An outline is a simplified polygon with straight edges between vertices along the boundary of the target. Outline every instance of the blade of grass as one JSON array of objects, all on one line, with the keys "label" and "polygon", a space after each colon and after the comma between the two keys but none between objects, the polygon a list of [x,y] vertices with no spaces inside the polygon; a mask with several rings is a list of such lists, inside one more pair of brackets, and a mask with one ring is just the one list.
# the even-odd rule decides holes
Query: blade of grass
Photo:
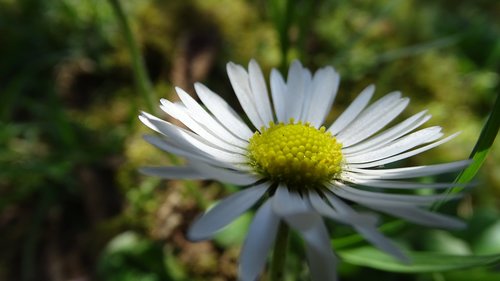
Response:
[{"label": "blade of grass", "polygon": [[395,60],[404,58],[418,55],[426,52],[430,50],[435,49],[444,48],[456,44],[460,40],[460,36],[455,35],[447,37],[438,39],[430,42],[426,42],[409,46],[402,48],[394,50],[389,51],[380,55],[376,58],[378,64],[384,63]]},{"label": "blade of grass", "polygon": [[312,21],[314,13],[314,8],[318,6],[318,1],[311,0],[309,1],[301,1],[296,4],[295,13],[296,20],[299,30],[297,42],[297,47],[299,58],[303,63],[307,65],[311,58],[307,54],[306,50],[307,44],[307,40],[310,35],[312,27]]},{"label": "blade of grass", "polygon": [[[482,130],[479,138],[469,158],[474,161],[465,169],[460,173],[456,180],[456,182],[461,184],[470,182],[476,174],[484,162],[488,153],[490,150],[498,133],[500,125],[500,96],[498,94],[493,108],[487,120],[485,125]],[[460,192],[459,191],[464,188],[458,187],[454,187],[451,192],[452,193]]]},{"label": "blade of grass", "polygon": [[286,0],[273,0],[268,2],[269,13],[275,27],[278,37],[280,45],[281,59],[281,64],[280,69],[285,73],[287,66],[287,61],[288,53],[290,45],[288,33],[289,27],[292,19],[293,9],[292,1]]},{"label": "blade of grass", "polygon": [[43,221],[45,218],[54,198],[53,197],[54,195],[50,187],[45,186],[42,191],[36,207],[36,211],[33,215],[28,231],[25,235],[25,241],[22,247],[22,254],[21,267],[22,269],[21,280],[26,281],[36,280],[36,271],[35,269],[37,265],[37,248],[39,245],[43,234],[41,230]]},{"label": "blade of grass", "polygon": [[136,41],[134,37],[127,18],[122,6],[119,0],[109,0],[119,24],[125,37],[126,42],[131,56],[133,69],[136,85],[139,92],[145,101],[147,110],[152,113],[156,112],[154,104],[157,102],[152,87],[145,65],[144,61]]},{"label": "blade of grass", "polygon": [[[464,189],[463,184],[468,183],[473,179],[483,164],[494,142],[500,126],[500,96],[497,95],[496,101],[490,114],[471,153],[468,159],[472,159],[472,163],[459,174],[455,180],[458,185],[448,190],[448,194],[456,194]],[[445,200],[443,200],[435,204],[432,209],[435,210],[439,208]]]},{"label": "blade of grass", "polygon": [[[348,249],[358,245],[366,242],[365,238],[361,235],[357,233],[351,235],[343,237],[332,239],[332,247],[338,250],[343,249]],[[385,234],[393,234],[401,231],[407,224],[404,220],[393,220],[382,225],[378,227],[379,231]]]},{"label": "blade of grass", "polygon": [[354,265],[363,266],[391,272],[410,273],[422,273],[441,272],[465,269],[480,266],[484,266],[497,264],[500,260],[500,255],[455,255],[431,252],[425,252],[405,251],[412,262],[407,264],[402,263],[391,256],[373,247],[363,247],[340,251],[336,253],[345,261]]}]

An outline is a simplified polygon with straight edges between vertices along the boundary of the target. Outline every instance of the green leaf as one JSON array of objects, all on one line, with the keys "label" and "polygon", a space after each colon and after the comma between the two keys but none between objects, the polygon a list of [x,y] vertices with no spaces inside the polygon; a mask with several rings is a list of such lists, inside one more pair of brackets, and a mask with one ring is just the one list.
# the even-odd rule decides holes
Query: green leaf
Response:
[{"label": "green leaf", "polygon": [[[443,278],[440,280],[466,281],[493,281],[500,280],[500,272],[498,272],[493,269],[488,270],[488,268],[475,268],[473,269],[454,271],[448,272],[443,274]],[[439,279],[434,279],[437,280]]]},{"label": "green leaf", "polygon": [[490,226],[482,232],[478,234],[473,244],[476,253],[487,254],[495,253],[500,252],[500,219],[497,222]]},{"label": "green leaf", "polygon": [[429,252],[406,252],[412,262],[411,264],[405,264],[398,261],[392,257],[372,247],[362,247],[354,249],[339,251],[338,254],[344,261],[356,265],[369,267],[382,270],[394,272],[411,273],[437,272],[464,269],[484,265],[488,265],[496,262],[500,262],[500,254],[492,255],[454,255]]},{"label": "green leaf", "polygon": [[459,175],[457,179],[457,183],[466,183],[470,181],[474,176],[482,165],[490,149],[493,144],[499,129],[500,125],[500,96],[497,96],[496,102],[490,115],[485,125],[482,130],[479,138],[471,154],[470,158],[473,159],[473,163],[468,167]]},{"label": "green leaf", "polygon": [[419,54],[424,53],[430,50],[448,47],[455,44],[459,41],[459,37],[455,35],[447,37],[438,39],[430,42],[422,43],[402,48],[389,51],[378,56],[377,59],[377,63],[384,63],[401,59],[408,57],[415,56]]},{"label": "green leaf", "polygon": [[[342,237],[336,238],[332,240],[332,247],[338,250],[346,248],[351,248],[355,245],[362,243],[367,243],[364,237],[358,233],[356,233],[351,235]],[[388,222],[379,227],[380,231],[385,234],[391,234],[396,233],[400,231],[405,227],[407,223],[402,220],[394,220],[389,222]]]},{"label": "green leaf", "polygon": [[[500,95],[498,95],[492,110],[485,124],[469,158],[473,160],[472,163],[459,174],[455,181],[458,184],[464,184],[469,182],[472,180],[483,164],[493,144],[500,127]],[[463,186],[457,186],[448,190],[449,194],[457,193],[463,190]],[[432,209],[435,210],[439,208],[444,201],[441,201],[434,205]]]},{"label": "green leaf", "polygon": [[241,245],[245,238],[249,228],[249,226],[252,220],[253,216],[250,212],[246,212],[223,229],[214,236],[214,241],[219,245],[224,247],[228,247],[236,245]]}]

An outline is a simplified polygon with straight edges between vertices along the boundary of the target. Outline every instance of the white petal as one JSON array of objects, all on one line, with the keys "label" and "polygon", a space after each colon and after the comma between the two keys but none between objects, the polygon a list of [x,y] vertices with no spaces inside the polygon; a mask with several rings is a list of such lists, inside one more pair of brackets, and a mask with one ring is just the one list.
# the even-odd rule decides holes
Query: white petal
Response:
[{"label": "white petal", "polygon": [[255,281],[260,273],[262,272],[267,260],[266,258],[271,247],[274,243],[280,221],[278,216],[276,216],[272,210],[271,203],[269,200],[262,205],[256,213],[254,218],[251,224],[241,251],[239,270],[239,278],[243,281]]},{"label": "white petal", "polygon": [[336,271],[337,261],[332,251],[328,232],[321,218],[321,216],[316,213],[302,213],[297,215],[288,216],[285,218],[288,224],[293,228],[298,231],[305,240],[306,252],[311,275],[311,280],[316,281],[337,280]]},{"label": "white petal", "polygon": [[270,83],[271,87],[271,91],[274,108],[278,122],[287,122],[286,117],[286,101],[285,103],[286,97],[287,87],[285,82],[281,74],[276,69],[272,69],[270,77],[271,81]]},{"label": "white petal", "polygon": [[209,129],[215,135],[231,144],[244,148],[247,148],[248,142],[234,135],[227,129],[216,120],[197,102],[193,99],[190,95],[180,88],[176,88],[177,93],[182,102],[188,110],[188,114],[197,122]]},{"label": "white petal", "polygon": [[347,170],[357,173],[365,178],[382,179],[394,179],[415,178],[420,177],[437,175],[439,174],[453,172],[461,170],[468,166],[472,161],[470,160],[462,160],[448,163],[429,165],[417,166],[401,168],[387,169],[364,169],[349,167],[347,167]]},{"label": "white petal", "polygon": [[195,241],[207,239],[215,233],[238,217],[254,205],[263,195],[267,190],[269,184],[262,184],[257,186],[245,189],[230,196],[222,200],[214,207],[210,209],[195,222],[189,229],[188,234],[189,239]]},{"label": "white petal", "polygon": [[309,108],[309,106],[314,95],[312,91],[312,76],[311,72],[307,69],[303,69],[302,74],[303,72],[302,78],[303,76],[303,99],[302,103],[300,107],[300,114],[298,118],[296,119],[303,121],[307,121],[304,117],[308,114]]},{"label": "white petal", "polygon": [[279,185],[272,197],[273,207],[274,212],[280,216],[284,217],[287,216],[299,213],[309,212],[313,212],[312,211],[298,193],[290,192],[287,187],[283,185]]},{"label": "white petal", "polygon": [[327,192],[325,195],[326,199],[329,201],[332,208],[336,210],[339,215],[346,217],[348,221],[352,224],[365,225],[376,225],[379,219],[375,214],[371,213],[365,213],[357,212],[343,200],[336,196],[331,192]]},{"label": "white petal", "polygon": [[454,134],[449,136],[445,138],[430,144],[401,154],[391,157],[376,161],[367,163],[355,164],[349,164],[349,168],[368,168],[383,165],[401,160],[423,152],[433,148],[442,144],[452,139],[458,135],[460,133],[456,133]]},{"label": "white petal", "polygon": [[322,199],[318,196],[310,197],[313,205],[322,215],[329,217],[335,220],[344,220],[344,223],[351,225],[367,240],[377,247],[385,252],[390,254],[402,261],[408,261],[407,257],[391,240],[387,238],[377,230],[376,225],[377,219],[373,215],[359,214],[350,207],[339,200],[332,194],[326,193],[327,199],[331,202],[332,206],[338,207],[343,212],[337,212]]},{"label": "white petal", "polygon": [[243,163],[247,161],[245,156],[240,154],[228,152],[217,148],[208,144],[204,139],[192,133],[163,120],[157,118],[142,111],[140,118],[146,125],[146,122],[152,126],[155,130],[168,137],[170,141],[176,144],[177,146],[182,147],[188,150],[199,150],[208,154],[221,161],[233,163]]},{"label": "white petal", "polygon": [[343,154],[362,153],[375,150],[383,146],[387,143],[402,136],[407,134],[415,129],[430,119],[431,115],[425,115],[426,111],[423,111],[408,118],[404,121],[374,137],[352,146],[342,149]]},{"label": "white petal", "polygon": [[377,204],[398,205],[396,206],[407,205],[429,205],[441,200],[449,200],[459,198],[463,195],[450,195],[446,194],[430,195],[423,196],[419,195],[387,194],[389,193],[372,192],[350,187],[350,186],[338,182],[334,185],[330,185],[330,190],[338,196],[360,204],[369,204],[373,203]]},{"label": "white petal", "polygon": [[252,137],[253,133],[226,101],[202,84],[200,83],[195,83],[195,89],[200,99],[203,103],[224,127],[240,138],[244,140],[248,140]]},{"label": "white petal", "polygon": [[366,106],[374,93],[375,87],[374,85],[370,85],[364,89],[358,96],[349,106],[335,121],[328,129],[333,135],[335,135],[342,130],[356,118],[359,114]]},{"label": "white petal", "polygon": [[403,253],[399,247],[394,244],[391,240],[386,237],[375,228],[373,228],[356,225],[355,228],[358,233],[362,235],[362,236],[376,247],[385,252],[391,255],[397,259],[405,263],[409,263],[410,261],[409,257],[404,253]]},{"label": "white petal", "polygon": [[144,138],[147,142],[162,150],[166,151],[173,154],[185,157],[189,159],[208,162],[215,165],[232,168],[234,166],[231,164],[223,161],[219,161],[219,160],[204,152],[197,149],[182,147],[177,146],[177,145],[172,143],[165,139],[154,136],[149,135],[145,135]]},{"label": "white petal", "polygon": [[[150,114],[145,112],[141,112],[141,113],[138,117],[141,122],[148,127],[153,130],[161,134],[163,134],[156,125],[151,122],[151,119],[156,119],[160,120],[160,119]],[[162,119],[161,121],[163,121]]]},{"label": "white petal", "polygon": [[175,166],[171,167],[143,167],[138,170],[143,174],[151,176],[156,176],[165,179],[195,179],[199,180],[208,179],[208,177],[202,174],[195,170],[191,167],[178,167]]},{"label": "white petal", "polygon": [[248,73],[247,74],[246,70],[241,66],[231,62],[227,64],[227,72],[232,86],[241,106],[255,128],[259,129],[262,127],[267,125],[265,121],[260,117],[258,112],[257,105],[253,96],[250,89]]},{"label": "white petal", "polygon": [[184,157],[192,162],[197,162],[210,163],[210,165],[221,167],[248,173],[250,169],[248,166],[239,164],[237,165],[227,162],[218,160],[218,159],[202,151],[192,148],[180,147],[176,144],[169,141],[168,139],[150,135],[142,136],[147,142],[160,149],[173,154]]},{"label": "white petal", "polygon": [[449,188],[457,186],[464,187],[469,186],[465,184],[451,183],[450,182],[444,183],[424,183],[403,181],[383,180],[374,179],[369,177],[366,178],[361,175],[356,174],[352,173],[345,173],[348,177],[350,182],[360,185],[378,188],[397,189],[440,189]]},{"label": "white petal", "polygon": [[360,112],[356,118],[341,131],[337,135],[337,137],[340,136],[346,139],[349,138],[355,134],[359,133],[359,129],[368,125],[376,120],[372,119],[378,115],[382,115],[386,112],[388,108],[392,107],[398,104],[401,99],[401,92],[391,92],[376,101],[361,112]]},{"label": "white petal", "polygon": [[237,185],[249,185],[254,183],[260,179],[246,172],[242,172],[225,168],[214,166],[208,163],[200,161],[193,161],[189,164],[200,173],[212,179],[215,179],[221,182],[229,183]]},{"label": "white petal", "polygon": [[179,104],[175,104],[165,99],[161,99],[162,104],[160,107],[162,110],[182,123],[192,131],[211,144],[227,151],[243,154],[245,153],[245,150],[240,147],[230,144],[214,134],[208,130],[201,124],[197,122],[187,113],[187,109]]},{"label": "white petal", "polygon": [[297,122],[299,119],[301,114],[304,96],[304,77],[303,68],[301,64],[298,60],[295,60],[289,69],[287,81],[287,90],[285,98],[285,106],[286,113],[285,117],[287,122],[289,118],[294,118]]},{"label": "white petal", "polygon": [[309,92],[309,95],[311,95],[310,102],[306,111],[306,114],[302,120],[310,122],[313,126],[318,127],[322,125],[327,115],[330,110],[338,90],[340,79],[339,74],[335,72],[332,67],[325,67],[325,68],[318,70],[314,75]]},{"label": "white petal", "polygon": [[[317,194],[312,192],[308,195],[312,207],[319,213],[324,216],[328,217],[339,222],[349,225],[354,225],[358,224],[363,225],[373,225],[377,222],[377,218],[372,215],[364,215],[355,213],[348,205],[339,200],[339,202],[332,200],[328,200],[333,203],[330,205],[322,198]],[[330,196],[335,197],[331,194],[326,192],[326,196]]]},{"label": "white petal", "polygon": [[270,122],[274,121],[270,102],[265,80],[260,67],[256,61],[252,59],[249,64],[249,78],[251,91],[255,100],[256,108],[260,117],[266,125]]},{"label": "white petal", "polygon": [[365,204],[369,208],[383,212],[392,216],[399,217],[414,223],[431,227],[445,228],[452,229],[460,229],[465,227],[466,225],[464,222],[456,218],[445,215],[424,210],[417,207],[409,206],[393,206],[373,204]]},{"label": "white petal", "polygon": [[306,254],[308,258],[312,279],[313,281],[326,280],[336,280],[336,260],[331,249],[328,233],[320,216],[303,200],[299,194],[293,192],[289,192],[285,186],[279,186],[272,198],[273,208],[274,212],[280,216],[283,216],[288,224],[302,235],[306,243]]},{"label": "white petal", "polygon": [[394,141],[390,143],[386,143],[384,147],[372,151],[361,153],[357,153],[353,155],[349,154],[344,154],[345,158],[348,163],[363,163],[370,162],[390,157],[411,149],[415,147],[423,144],[432,142],[438,139],[444,135],[441,131],[441,127],[436,126],[423,129],[410,134]]},{"label": "white petal", "polygon": [[377,132],[384,127],[401,113],[409,103],[409,98],[399,98],[399,93],[392,95],[388,95],[388,98],[383,98],[368,108],[356,119],[337,135],[337,140],[338,138],[345,148],[360,142]]}]

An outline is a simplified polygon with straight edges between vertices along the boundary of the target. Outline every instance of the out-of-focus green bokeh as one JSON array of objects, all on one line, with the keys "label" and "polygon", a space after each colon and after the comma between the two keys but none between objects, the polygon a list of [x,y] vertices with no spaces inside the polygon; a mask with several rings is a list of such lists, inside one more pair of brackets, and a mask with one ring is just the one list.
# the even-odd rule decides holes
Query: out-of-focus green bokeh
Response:
[{"label": "out-of-focus green bokeh", "polygon": [[[151,132],[137,120],[138,111],[147,109],[147,103],[135,87],[131,58],[125,37],[109,0],[0,0],[0,280],[236,280],[238,253],[252,214],[246,214],[210,242],[192,243],[185,239],[186,228],[208,205],[239,188],[211,182],[164,181],[140,175],[136,169],[148,165],[167,165],[183,161],[157,150],[143,140],[142,135]],[[121,0],[122,5],[140,49],[157,98],[176,99],[173,87],[178,86],[193,94],[193,82],[201,81],[239,108],[225,73],[225,62],[232,61],[246,65],[251,58],[258,59],[267,77],[272,67],[282,68],[296,57],[313,70],[331,64],[342,74],[340,90],[329,120],[333,120],[363,88],[373,82],[377,87],[376,98],[398,89],[411,98],[411,104],[399,120],[427,108],[433,117],[427,125],[441,125],[447,134],[462,132],[455,140],[401,164],[423,165],[465,159],[472,150],[500,89],[500,2],[496,0],[467,1],[357,0],[292,1],[287,26],[275,18],[275,7],[288,1],[198,0],[176,1],[146,0]],[[500,254],[500,149],[493,147],[477,179],[477,184],[462,200],[440,210],[461,216],[470,225],[465,231],[449,232],[410,225],[388,232],[389,236],[411,249],[448,254],[471,255]],[[442,272],[406,274],[372,269],[343,262],[340,269],[341,280],[430,280],[500,280],[500,265]],[[287,280],[309,280],[299,237],[293,237],[287,264]],[[332,225],[332,238],[340,243],[353,231]]]}]

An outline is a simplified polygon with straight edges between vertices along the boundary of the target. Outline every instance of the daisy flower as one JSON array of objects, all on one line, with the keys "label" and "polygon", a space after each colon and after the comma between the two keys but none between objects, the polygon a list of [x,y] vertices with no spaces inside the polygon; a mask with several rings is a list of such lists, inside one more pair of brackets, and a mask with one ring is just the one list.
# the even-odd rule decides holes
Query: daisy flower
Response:
[{"label": "daisy flower", "polygon": [[227,72],[234,91],[247,118],[242,119],[224,99],[199,82],[194,85],[199,102],[180,88],[175,88],[181,101],[175,103],[162,98],[160,108],[187,127],[185,129],[144,112],[138,118],[161,136],[145,136],[146,141],[162,150],[181,156],[187,160],[185,166],[161,167],[148,167],[141,169],[143,173],[167,179],[210,179],[242,186],[240,191],[222,200],[198,219],[188,231],[188,237],[194,241],[207,239],[255,205],[259,205],[241,250],[239,269],[239,280],[256,280],[265,267],[267,255],[275,241],[279,224],[284,223],[303,237],[312,280],[336,280],[336,258],[331,247],[330,238],[324,219],[328,219],[351,226],[374,246],[402,261],[409,261],[404,253],[392,242],[377,230],[377,211],[421,225],[444,228],[461,228],[464,224],[459,219],[425,210],[429,205],[454,196],[439,194],[423,196],[408,194],[408,190],[425,189],[445,189],[455,185],[451,183],[419,183],[415,178],[457,171],[470,164],[467,160],[441,164],[400,168],[383,168],[387,165],[434,148],[454,138],[457,134],[445,137],[439,126],[417,129],[431,118],[426,111],[420,112],[395,125],[387,126],[408,106],[409,99],[394,91],[369,104],[375,88],[372,84],[365,88],[332,124],[324,123],[334,101],[339,85],[339,74],[331,67],[320,68],[314,74],[295,60],[290,67],[286,81],[278,71],[273,69],[270,76],[270,96],[261,68],[253,59],[247,70],[240,65],[227,63]]}]

